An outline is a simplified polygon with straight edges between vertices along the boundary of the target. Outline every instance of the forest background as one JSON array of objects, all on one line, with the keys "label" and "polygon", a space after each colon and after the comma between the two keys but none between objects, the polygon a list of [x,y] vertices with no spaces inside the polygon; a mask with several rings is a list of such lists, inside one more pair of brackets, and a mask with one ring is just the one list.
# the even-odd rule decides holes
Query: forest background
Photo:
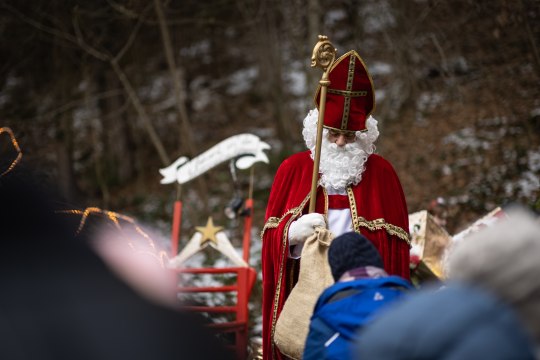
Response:
[{"label": "forest background", "polygon": [[[274,173],[282,160],[292,153],[306,149],[301,136],[302,119],[314,105],[312,100],[321,72],[310,67],[311,52],[319,34],[328,35],[340,54],[355,48],[366,63],[375,83],[377,107],[375,113],[381,133],[376,150],[392,163],[400,177],[411,213],[425,208],[431,199],[444,196],[449,206],[448,230],[452,235],[494,208],[517,202],[539,211],[540,165],[540,0],[259,0],[189,0],[177,1],[63,0],[37,1],[3,0],[0,6],[1,51],[0,78],[0,125],[12,128],[24,153],[24,159],[46,169],[62,189],[68,208],[98,207],[128,215],[168,236],[177,189],[174,185],[160,185],[159,170],[181,155],[193,157],[233,134],[252,133],[271,145],[269,165],[256,164],[254,174],[255,217],[253,234],[258,234],[263,225],[264,211]],[[226,163],[182,187],[183,233],[186,238],[212,214],[215,223],[238,235],[240,221],[227,219],[222,212],[234,193],[246,197],[250,172],[238,172],[238,184],[234,183]],[[10,152],[10,141],[1,141],[0,150]],[[232,236],[235,245],[240,245],[239,238]]]}]

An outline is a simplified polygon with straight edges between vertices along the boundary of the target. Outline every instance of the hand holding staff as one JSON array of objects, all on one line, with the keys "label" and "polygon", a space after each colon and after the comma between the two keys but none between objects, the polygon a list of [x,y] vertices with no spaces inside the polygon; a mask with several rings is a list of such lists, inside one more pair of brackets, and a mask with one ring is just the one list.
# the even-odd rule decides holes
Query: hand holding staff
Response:
[{"label": "hand holding staff", "polygon": [[312,182],[310,197],[309,213],[315,212],[316,196],[320,159],[323,124],[326,100],[327,88],[330,83],[328,76],[331,66],[335,60],[336,50],[329,40],[327,36],[319,35],[319,40],[313,50],[311,61],[311,67],[319,67],[323,69],[323,74],[319,83],[321,87],[319,112],[317,128],[317,132]]}]

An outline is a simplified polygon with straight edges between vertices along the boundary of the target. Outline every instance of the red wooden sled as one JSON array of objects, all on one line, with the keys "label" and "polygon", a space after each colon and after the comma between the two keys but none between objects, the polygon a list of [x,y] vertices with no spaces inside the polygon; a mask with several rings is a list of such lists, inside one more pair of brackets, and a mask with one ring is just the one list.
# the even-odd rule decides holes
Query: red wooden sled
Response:
[{"label": "red wooden sled", "polygon": [[[234,267],[218,268],[210,267],[208,268],[183,268],[176,270],[180,273],[185,274],[210,274],[215,275],[232,274],[235,278],[234,284],[219,286],[196,287],[190,286],[178,286],[178,292],[183,294],[208,293],[236,293],[236,300],[234,305],[224,306],[186,306],[185,308],[191,311],[212,314],[234,314],[234,320],[223,322],[210,324],[209,327],[220,333],[225,334],[234,333],[234,343],[230,346],[235,353],[237,359],[245,360],[247,357],[248,341],[249,333],[248,329],[249,323],[249,314],[248,305],[251,292],[256,279],[256,272],[254,268],[250,267]],[[244,207],[248,210],[244,218],[243,243],[243,260],[249,264],[253,203],[253,199],[247,199]],[[172,235],[172,245],[173,257],[178,249],[178,241],[180,225],[181,202],[177,201],[175,204]]]}]

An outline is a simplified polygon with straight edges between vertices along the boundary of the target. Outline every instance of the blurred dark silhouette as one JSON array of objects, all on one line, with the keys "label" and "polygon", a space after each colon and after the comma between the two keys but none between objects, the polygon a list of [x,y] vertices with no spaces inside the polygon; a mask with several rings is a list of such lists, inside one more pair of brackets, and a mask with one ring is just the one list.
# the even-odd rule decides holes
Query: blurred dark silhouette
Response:
[{"label": "blurred dark silhouette", "polygon": [[361,332],[354,350],[354,359],[376,359],[380,360],[399,359],[472,359],[531,359],[535,359],[531,342],[511,308],[500,301],[490,294],[476,288],[462,286],[455,284],[439,290],[422,290],[390,308]]},{"label": "blurred dark silhouette", "polygon": [[521,322],[532,337],[540,353],[540,280],[540,221],[536,214],[515,205],[505,208],[507,217],[459,242],[451,249],[448,262],[448,278],[479,287],[495,295],[515,310]]},{"label": "blurred dark silhouette", "polygon": [[[96,255],[82,238],[74,237],[77,227],[68,217],[56,211],[66,208],[38,172],[25,168],[20,164],[0,178],[0,242],[1,246],[0,273],[0,359],[7,359],[171,359],[225,359],[229,357],[214,337],[206,332],[194,315],[180,312],[151,302],[142,297],[109,270],[106,264]],[[5,161],[0,161],[2,169]]]},{"label": "blurred dark silhouette", "polygon": [[453,245],[448,258],[448,276],[450,280],[442,289],[428,289],[412,296],[389,310],[361,333],[355,352],[358,359],[534,359],[540,343],[540,261],[540,223],[531,214],[516,210],[507,212],[508,218],[501,220]]}]

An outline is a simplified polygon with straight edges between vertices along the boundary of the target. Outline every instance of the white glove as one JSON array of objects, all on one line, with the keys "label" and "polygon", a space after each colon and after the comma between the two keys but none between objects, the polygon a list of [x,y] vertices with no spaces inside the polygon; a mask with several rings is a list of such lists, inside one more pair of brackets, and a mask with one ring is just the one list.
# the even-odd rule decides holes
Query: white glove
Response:
[{"label": "white glove", "polygon": [[295,246],[293,245],[303,244],[309,236],[310,237],[314,232],[315,227],[322,227],[326,228],[326,223],[324,218],[322,214],[316,213],[311,213],[302,216],[295,221],[293,221],[289,227],[288,237],[289,241],[289,246]]}]

